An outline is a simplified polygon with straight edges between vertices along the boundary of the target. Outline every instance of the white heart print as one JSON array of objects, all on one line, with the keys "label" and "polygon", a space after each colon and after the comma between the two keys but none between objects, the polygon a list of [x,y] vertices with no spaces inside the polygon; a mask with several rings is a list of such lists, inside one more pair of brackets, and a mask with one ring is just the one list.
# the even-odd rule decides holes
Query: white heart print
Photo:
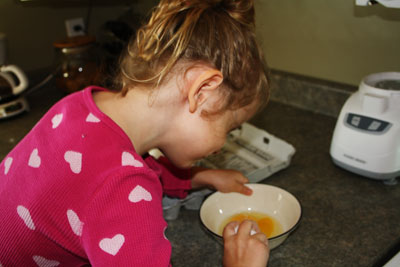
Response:
[{"label": "white heart print", "polygon": [[35,255],[35,256],[32,257],[36,264],[40,267],[52,267],[57,266],[61,263],[55,260],[51,260],[44,258],[45,257]]},{"label": "white heart print", "polygon": [[84,222],[81,222],[78,216],[73,210],[69,209],[68,211],[67,209],[67,217],[72,230],[77,236],[81,236],[82,235],[83,223]]},{"label": "white heart print", "polygon": [[36,168],[40,167],[41,161],[41,159],[38,153],[38,149],[36,148],[31,152],[30,157],[28,163],[28,165],[34,168]]},{"label": "white heart print", "polygon": [[12,163],[13,159],[12,157],[7,157],[4,163],[4,174],[7,175],[7,173],[8,173]]},{"label": "white heart print", "polygon": [[17,208],[17,212],[19,216],[24,222],[27,227],[32,230],[35,230],[35,226],[32,219],[31,215],[28,209],[21,205],[20,204]]},{"label": "white heart print", "polygon": [[147,201],[151,201],[152,199],[152,195],[145,189],[142,186],[138,185],[130,192],[129,197],[128,197],[131,202],[136,203],[142,201],[142,200]]},{"label": "white heart print", "polygon": [[96,123],[100,122],[100,119],[96,117],[96,116],[91,113],[89,113],[86,119],[86,122],[91,122]]},{"label": "white heart print", "polygon": [[143,163],[140,161],[136,160],[132,154],[128,152],[124,151],[122,154],[122,166],[130,166],[139,167],[143,167]]},{"label": "white heart print", "polygon": [[101,249],[105,252],[114,256],[116,255],[122,246],[124,244],[125,240],[124,236],[122,234],[118,234],[111,238],[105,238],[100,241],[99,245]]},{"label": "white heart print", "polygon": [[64,158],[67,163],[69,163],[71,171],[74,173],[78,174],[81,172],[82,166],[82,154],[79,152],[72,151],[68,151],[64,153]]},{"label": "white heart print", "polygon": [[63,115],[61,112],[60,114],[56,114],[52,119],[51,121],[52,123],[52,128],[54,129],[58,127],[62,121],[63,117]]}]

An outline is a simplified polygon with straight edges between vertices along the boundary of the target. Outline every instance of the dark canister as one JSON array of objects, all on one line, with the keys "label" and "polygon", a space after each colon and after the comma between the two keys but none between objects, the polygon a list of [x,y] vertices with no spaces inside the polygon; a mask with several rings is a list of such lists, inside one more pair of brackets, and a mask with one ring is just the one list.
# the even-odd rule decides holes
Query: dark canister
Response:
[{"label": "dark canister", "polygon": [[53,43],[56,50],[56,66],[59,70],[56,76],[56,86],[61,89],[66,93],[71,93],[82,89],[87,86],[96,84],[99,75],[98,64],[98,57],[96,51],[96,41],[94,36],[77,36]]}]

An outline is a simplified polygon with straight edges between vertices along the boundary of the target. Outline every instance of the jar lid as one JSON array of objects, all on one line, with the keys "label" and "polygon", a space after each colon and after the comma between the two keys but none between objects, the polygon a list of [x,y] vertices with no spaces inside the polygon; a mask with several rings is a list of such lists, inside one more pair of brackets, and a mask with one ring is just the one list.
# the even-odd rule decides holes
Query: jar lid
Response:
[{"label": "jar lid", "polygon": [[95,42],[96,40],[94,36],[84,35],[85,36],[81,36],[69,37],[67,38],[53,43],[53,46],[57,48],[69,48],[78,47],[90,44]]}]

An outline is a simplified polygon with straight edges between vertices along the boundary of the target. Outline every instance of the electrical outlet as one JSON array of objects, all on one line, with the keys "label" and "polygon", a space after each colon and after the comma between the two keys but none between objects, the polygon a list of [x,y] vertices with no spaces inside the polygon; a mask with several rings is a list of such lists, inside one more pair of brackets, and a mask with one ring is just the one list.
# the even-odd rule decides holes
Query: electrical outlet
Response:
[{"label": "electrical outlet", "polygon": [[86,31],[84,22],[83,18],[80,17],[80,18],[67,19],[65,22],[67,35],[69,37],[81,36],[86,34]]}]

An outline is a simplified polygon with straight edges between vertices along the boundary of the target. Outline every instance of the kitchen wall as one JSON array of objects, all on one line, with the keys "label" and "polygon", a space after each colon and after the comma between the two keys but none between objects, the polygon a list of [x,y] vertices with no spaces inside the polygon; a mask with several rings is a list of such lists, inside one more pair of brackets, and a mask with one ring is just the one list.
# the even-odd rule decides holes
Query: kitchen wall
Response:
[{"label": "kitchen wall", "polygon": [[[265,52],[267,60],[271,68],[283,71],[356,86],[365,75],[375,72],[394,70],[400,71],[400,9],[389,9],[379,5],[367,7],[356,7],[353,0],[318,1],[314,0],[256,0],[256,6],[257,34]],[[17,0],[0,0],[0,32],[7,33],[9,44],[9,63],[17,64],[27,71],[48,67],[52,62],[54,57],[52,43],[66,36],[64,22],[67,18],[86,17],[88,9],[84,6],[76,7],[55,7],[48,4],[40,4],[43,0],[35,5],[22,4]],[[107,20],[116,18],[130,7],[119,1],[119,5],[97,5],[92,10],[89,32],[95,34],[103,23]],[[136,9],[146,13],[158,0],[131,0],[132,6]]]},{"label": "kitchen wall", "polygon": [[[54,0],[52,1],[44,0],[22,3],[18,0],[0,0],[0,32],[6,33],[8,41],[8,63],[16,64],[28,72],[33,70],[47,68],[52,65],[54,58],[54,50],[52,44],[56,41],[66,37],[66,32],[64,23],[66,19],[81,17],[86,18],[88,11],[88,7],[82,4],[90,1],[77,1],[67,4],[62,4],[57,7],[50,3],[58,2],[58,4],[63,1]],[[112,5],[103,4],[95,4],[91,10],[91,17],[89,25],[89,33],[94,35],[98,31],[105,21],[118,18],[131,7],[139,12],[147,13],[151,7],[155,5],[156,0],[132,0],[130,5],[124,3],[124,1],[102,0],[103,3],[112,3]],[[97,0],[91,2],[96,3]]]},{"label": "kitchen wall", "polygon": [[303,0],[299,1],[293,0],[258,0],[256,10],[257,32],[270,67],[284,71],[351,85],[358,85],[362,78],[368,74],[383,71],[400,71],[400,9],[388,9],[379,4],[367,7],[355,7],[355,0]]}]

